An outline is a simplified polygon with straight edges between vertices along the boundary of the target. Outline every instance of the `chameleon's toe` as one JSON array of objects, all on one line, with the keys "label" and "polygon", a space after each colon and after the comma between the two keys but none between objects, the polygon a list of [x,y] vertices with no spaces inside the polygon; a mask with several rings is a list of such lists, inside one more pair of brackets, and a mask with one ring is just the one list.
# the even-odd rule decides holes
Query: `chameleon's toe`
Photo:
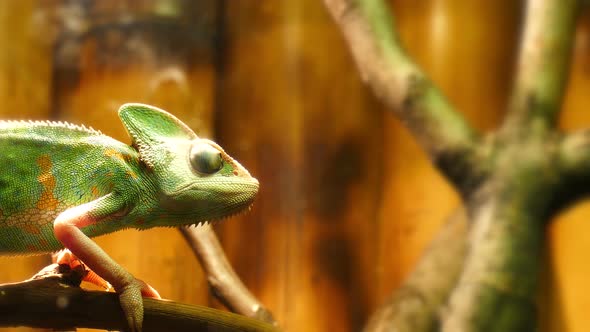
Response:
[{"label": "chameleon's toe", "polygon": [[55,263],[62,265],[68,265],[73,269],[83,264],[70,250],[64,249],[52,255],[52,261]]},{"label": "chameleon's toe", "polygon": [[139,283],[141,287],[141,295],[144,297],[159,299],[161,299],[161,297],[156,289],[151,286],[145,282],[139,279],[135,279],[137,283]]},{"label": "chameleon's toe", "polygon": [[143,318],[143,303],[141,293],[141,284],[135,281],[134,283],[125,288],[120,292],[119,297],[121,306],[123,310],[129,326],[132,332],[141,332],[142,328]]},{"label": "chameleon's toe", "polygon": [[107,291],[111,291],[113,289],[112,285],[93,271],[92,270],[88,270],[88,274],[84,277],[83,281],[85,281],[101,288]]}]

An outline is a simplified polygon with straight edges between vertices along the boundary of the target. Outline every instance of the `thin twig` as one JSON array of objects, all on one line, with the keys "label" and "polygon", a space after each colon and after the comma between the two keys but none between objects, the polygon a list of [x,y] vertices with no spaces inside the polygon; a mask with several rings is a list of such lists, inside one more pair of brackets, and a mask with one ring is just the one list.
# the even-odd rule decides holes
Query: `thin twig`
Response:
[{"label": "thin twig", "polygon": [[269,310],[264,307],[252,294],[245,286],[235,272],[227,259],[216,235],[210,225],[204,225],[197,227],[184,227],[179,229],[199,260],[206,274],[209,285],[215,297],[231,310],[246,316],[254,318],[276,325],[277,323]]},{"label": "thin twig", "polygon": [[509,112],[503,125],[502,132],[510,134],[515,133],[535,133],[539,130],[544,131],[554,126],[560,110],[568,76],[574,32],[579,0],[529,0],[527,3],[525,23],[517,67],[517,72],[509,108]]},{"label": "thin twig", "polygon": [[474,162],[477,157],[476,148],[477,134],[453,108],[442,94],[406,54],[401,46],[393,24],[393,18],[389,9],[382,0],[324,0],[325,5],[341,29],[363,78],[371,87],[377,96],[404,122],[439,168],[462,190],[464,180],[469,181],[480,176],[480,163]]}]

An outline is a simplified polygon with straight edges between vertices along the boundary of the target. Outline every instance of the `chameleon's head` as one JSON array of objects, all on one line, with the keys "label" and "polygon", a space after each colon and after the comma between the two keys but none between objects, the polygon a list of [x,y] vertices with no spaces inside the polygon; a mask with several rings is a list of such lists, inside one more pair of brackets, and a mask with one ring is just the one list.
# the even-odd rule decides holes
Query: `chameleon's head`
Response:
[{"label": "chameleon's head", "polygon": [[[218,220],[237,213],[251,205],[258,191],[259,183],[248,171],[232,158],[217,144],[209,140],[200,138],[182,122],[167,112],[152,106],[134,103],[122,105],[118,112],[133,141],[133,146],[138,150],[140,159],[149,169],[149,173],[159,195],[155,198],[166,226],[196,224],[201,222]],[[148,227],[157,225],[145,225]]]}]

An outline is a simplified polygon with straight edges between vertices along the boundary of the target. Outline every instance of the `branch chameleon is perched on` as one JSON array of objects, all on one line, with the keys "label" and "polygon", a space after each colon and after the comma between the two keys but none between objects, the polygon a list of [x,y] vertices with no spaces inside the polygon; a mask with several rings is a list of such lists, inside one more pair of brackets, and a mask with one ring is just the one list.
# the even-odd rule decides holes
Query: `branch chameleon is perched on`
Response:
[{"label": "branch chameleon is perched on", "polygon": [[240,164],[228,155],[214,142],[200,138],[182,122],[167,112],[151,106],[140,104],[125,104],[119,110],[119,116],[132,139],[132,146],[127,145],[91,129],[59,122],[0,121],[0,254],[15,255],[47,253],[67,248],[91,269],[110,283],[120,295],[120,302],[132,330],[140,332],[143,319],[142,295],[158,297],[157,293],[146,284],[134,277],[105,253],[90,237],[129,228],[144,229],[160,226],[176,226],[197,224],[230,216],[250,206],[258,191],[259,183]]}]

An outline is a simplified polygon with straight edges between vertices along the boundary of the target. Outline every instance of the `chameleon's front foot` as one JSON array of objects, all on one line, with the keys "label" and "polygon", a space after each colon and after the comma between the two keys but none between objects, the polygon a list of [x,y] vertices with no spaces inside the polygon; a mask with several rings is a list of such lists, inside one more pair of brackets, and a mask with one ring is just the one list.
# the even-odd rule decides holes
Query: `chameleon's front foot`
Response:
[{"label": "chameleon's front foot", "polygon": [[[124,312],[129,325],[132,331],[141,331],[143,316],[143,307],[142,296],[160,299],[160,295],[153,287],[141,280],[136,278],[125,272],[116,290],[119,294],[121,306]],[[72,269],[81,268],[86,271],[83,280],[105,289],[110,289],[111,285],[97,274],[93,271],[84,266],[83,262],[68,250],[61,250],[58,254],[54,255],[53,259],[57,264],[69,266]]]},{"label": "chameleon's front foot", "polygon": [[116,290],[119,294],[120,303],[123,310],[129,326],[132,332],[139,332],[142,330],[143,316],[143,305],[142,296],[160,299],[161,297],[157,291],[146,283],[141,280],[134,278],[132,282]]},{"label": "chameleon's front foot", "polygon": [[141,295],[141,291],[137,284],[133,284],[121,290],[117,290],[119,293],[120,304],[124,312],[127,321],[130,328],[132,332],[138,332],[142,331],[143,314],[143,304]]}]

